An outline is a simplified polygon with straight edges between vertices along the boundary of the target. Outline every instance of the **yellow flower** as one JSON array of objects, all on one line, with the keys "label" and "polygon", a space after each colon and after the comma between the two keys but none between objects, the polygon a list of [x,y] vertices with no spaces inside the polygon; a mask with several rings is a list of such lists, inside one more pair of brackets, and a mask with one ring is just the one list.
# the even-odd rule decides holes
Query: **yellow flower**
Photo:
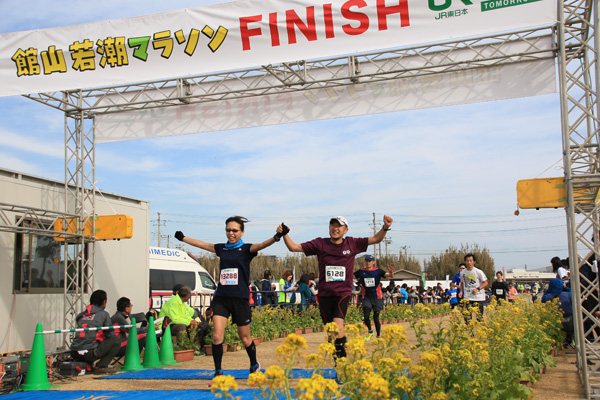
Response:
[{"label": "yellow flower", "polygon": [[360,324],[349,324],[345,326],[345,335],[351,338],[363,334],[361,333],[366,333],[366,328],[364,325]]},{"label": "yellow flower", "polygon": [[436,392],[438,393],[434,393],[431,397],[431,400],[446,400],[447,398],[446,394],[442,392]]},{"label": "yellow flower", "polygon": [[323,357],[328,355],[329,356],[333,356],[335,353],[335,345],[331,343],[323,343],[319,345],[318,350],[319,355]]},{"label": "yellow flower", "polygon": [[364,345],[365,339],[361,336],[355,336],[346,343],[346,350],[349,357],[354,359],[359,358],[366,356],[367,351]]},{"label": "yellow flower", "polygon": [[296,397],[301,400],[326,399],[330,399],[337,396],[338,385],[334,381],[323,378],[321,375],[315,374],[311,378],[305,379],[300,379],[296,388]]},{"label": "yellow flower", "polygon": [[380,374],[375,373],[366,380],[361,388],[361,394],[363,398],[368,399],[389,399],[390,396],[388,382],[379,375]]},{"label": "yellow flower", "polygon": [[372,364],[367,360],[365,359],[361,359],[356,361],[351,365],[355,368],[355,370],[361,373],[370,373],[374,372],[374,368]]},{"label": "yellow flower", "polygon": [[333,342],[339,333],[339,328],[337,324],[333,322],[329,323],[327,323],[324,327],[324,331],[326,334],[326,340],[329,342]]},{"label": "yellow flower", "polygon": [[237,383],[233,377],[228,375],[221,375],[215,377],[212,382],[211,389],[211,393],[216,393],[214,392],[218,390],[223,392],[227,392],[230,390],[237,390],[238,388]]},{"label": "yellow flower", "polygon": [[300,350],[304,350],[308,349],[307,343],[305,338],[301,336],[294,334],[290,334],[285,338],[284,343],[284,344],[297,349]]},{"label": "yellow flower", "polygon": [[396,387],[400,389],[400,391],[407,393],[411,393],[414,384],[413,380],[412,380],[405,376],[402,376],[396,380]]},{"label": "yellow flower", "polygon": [[283,387],[285,380],[285,371],[281,367],[277,366],[271,366],[266,369],[264,374],[268,380],[268,386],[271,388],[279,388]]},{"label": "yellow flower", "polygon": [[262,372],[259,371],[249,375],[247,382],[248,387],[256,387],[261,388],[267,383],[268,379],[266,375]]},{"label": "yellow flower", "polygon": [[376,361],[376,368],[379,373],[383,376],[387,376],[392,374],[396,372],[397,371],[399,366],[398,366],[394,360],[394,359],[388,357],[384,357]]}]

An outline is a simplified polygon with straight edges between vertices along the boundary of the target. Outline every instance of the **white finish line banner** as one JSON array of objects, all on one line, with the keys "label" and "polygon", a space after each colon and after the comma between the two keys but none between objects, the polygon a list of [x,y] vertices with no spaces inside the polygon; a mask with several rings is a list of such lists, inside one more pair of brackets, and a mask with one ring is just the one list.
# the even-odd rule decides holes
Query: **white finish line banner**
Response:
[{"label": "white finish line banner", "polygon": [[372,51],[554,24],[557,17],[556,0],[263,0],[241,0],[234,2],[132,18],[41,30],[0,34],[0,96],[102,87],[254,67],[264,65]]},{"label": "white finish line banner", "polygon": [[391,112],[548,94],[556,91],[555,65],[553,59],[536,61],[488,67],[424,76],[389,80],[380,83],[360,84],[338,88],[317,89],[304,91],[155,109],[96,115],[95,143],[99,143],[245,128]]}]

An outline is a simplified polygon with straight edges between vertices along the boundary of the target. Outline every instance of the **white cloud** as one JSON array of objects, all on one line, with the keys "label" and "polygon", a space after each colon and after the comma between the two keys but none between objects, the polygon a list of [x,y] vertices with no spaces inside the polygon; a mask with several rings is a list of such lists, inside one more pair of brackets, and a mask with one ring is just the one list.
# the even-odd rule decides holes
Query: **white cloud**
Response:
[{"label": "white cloud", "polygon": [[[11,148],[15,150],[20,150],[26,153],[30,153],[63,159],[65,154],[64,149],[64,143],[39,137],[33,138],[28,132],[16,133],[7,131],[3,129],[0,129],[0,145],[6,148]],[[32,158],[32,154],[28,155]]]}]

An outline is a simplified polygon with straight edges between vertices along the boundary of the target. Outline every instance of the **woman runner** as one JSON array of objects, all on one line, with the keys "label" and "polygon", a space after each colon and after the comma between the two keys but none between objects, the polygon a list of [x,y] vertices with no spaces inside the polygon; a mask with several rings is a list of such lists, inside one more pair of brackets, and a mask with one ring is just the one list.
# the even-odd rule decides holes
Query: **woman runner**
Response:
[{"label": "woman runner", "polygon": [[175,232],[175,238],[187,244],[215,253],[220,259],[220,268],[218,286],[214,294],[211,306],[213,315],[213,332],[212,347],[215,370],[215,377],[223,374],[221,364],[222,364],[224,332],[227,325],[229,316],[238,327],[238,335],[245,347],[250,360],[250,374],[260,370],[260,365],[256,357],[256,348],[250,336],[251,310],[249,302],[250,264],[259,251],[280,240],[282,228],[278,227],[276,235],[258,244],[246,244],[241,240],[244,233],[244,226],[249,220],[240,216],[232,216],[226,220],[226,229],[227,243],[212,244],[187,237],[180,231]]}]

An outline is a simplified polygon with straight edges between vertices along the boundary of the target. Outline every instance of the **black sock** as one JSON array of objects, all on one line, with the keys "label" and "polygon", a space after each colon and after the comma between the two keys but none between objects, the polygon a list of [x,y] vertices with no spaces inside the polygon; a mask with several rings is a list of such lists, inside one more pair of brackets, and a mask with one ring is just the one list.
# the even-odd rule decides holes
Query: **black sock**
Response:
[{"label": "black sock", "polygon": [[257,364],[256,351],[256,347],[253,341],[250,346],[246,347],[245,348],[250,360],[250,366],[252,367],[256,365]]},{"label": "black sock", "polygon": [[213,358],[215,367],[215,371],[218,372],[220,371],[222,367],[221,368],[223,353],[223,343],[221,343],[217,345],[213,344],[212,345]]},{"label": "black sock", "polygon": [[346,337],[341,337],[343,338],[337,338],[334,343],[336,351],[336,357],[339,358],[346,357],[346,352],[345,347],[346,341]]}]

